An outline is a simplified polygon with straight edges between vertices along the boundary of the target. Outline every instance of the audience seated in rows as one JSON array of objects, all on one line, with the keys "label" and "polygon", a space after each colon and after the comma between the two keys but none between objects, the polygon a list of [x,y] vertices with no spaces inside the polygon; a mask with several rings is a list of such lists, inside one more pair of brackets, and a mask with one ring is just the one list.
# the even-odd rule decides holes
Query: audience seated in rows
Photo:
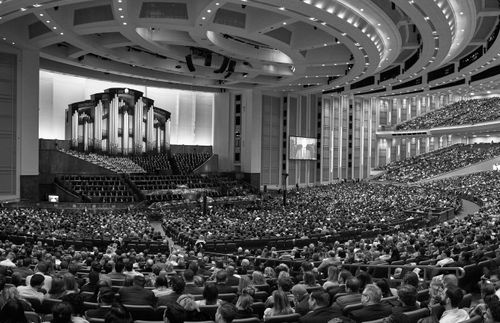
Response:
[{"label": "audience seated in rows", "polygon": [[453,103],[442,108],[425,114],[412,119],[397,125],[396,130],[409,130],[430,129],[438,127],[446,127],[462,125],[469,125],[497,120],[500,118],[500,98],[498,97],[491,98],[463,100]]},{"label": "audience seated in rows", "polygon": [[472,145],[457,144],[428,153],[419,155],[393,162],[381,168],[386,172],[376,178],[381,181],[410,182],[415,182],[426,179],[464,167],[498,156],[500,156],[500,144],[490,143],[492,144],[470,144]]}]

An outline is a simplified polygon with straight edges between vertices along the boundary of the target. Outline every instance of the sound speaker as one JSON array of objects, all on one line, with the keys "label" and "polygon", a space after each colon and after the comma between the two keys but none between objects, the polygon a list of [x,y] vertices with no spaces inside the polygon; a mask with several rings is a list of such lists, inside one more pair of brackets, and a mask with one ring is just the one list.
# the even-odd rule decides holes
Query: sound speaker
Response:
[{"label": "sound speaker", "polygon": [[233,73],[235,69],[236,61],[232,60],[231,60],[228,67],[228,72],[229,72]]},{"label": "sound speaker", "polygon": [[192,60],[192,56],[190,55],[188,55],[185,57],[187,66],[190,72],[194,72],[196,70],[194,66]]},{"label": "sound speaker", "polygon": [[204,66],[211,66],[212,60],[212,54],[210,53],[205,56]]},{"label": "sound speaker", "polygon": [[229,59],[228,57],[224,57],[223,63],[221,64],[220,68],[214,71],[214,73],[223,73],[226,69],[229,63]]}]

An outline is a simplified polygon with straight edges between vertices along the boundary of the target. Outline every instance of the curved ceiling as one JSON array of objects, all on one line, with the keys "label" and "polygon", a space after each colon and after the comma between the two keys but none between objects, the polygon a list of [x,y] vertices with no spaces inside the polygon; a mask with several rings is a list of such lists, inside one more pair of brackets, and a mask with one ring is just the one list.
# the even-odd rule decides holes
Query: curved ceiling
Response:
[{"label": "curved ceiling", "polygon": [[[42,68],[92,77],[122,79],[128,82],[149,82],[160,85],[211,91],[222,89],[259,89],[300,92],[336,92],[384,96],[444,89],[460,91],[469,90],[476,76],[496,65],[500,45],[498,33],[499,2],[494,0],[220,0],[4,0],[0,2],[0,39],[11,45],[40,51]],[[488,74],[484,78],[495,88],[497,82],[496,77]]]}]

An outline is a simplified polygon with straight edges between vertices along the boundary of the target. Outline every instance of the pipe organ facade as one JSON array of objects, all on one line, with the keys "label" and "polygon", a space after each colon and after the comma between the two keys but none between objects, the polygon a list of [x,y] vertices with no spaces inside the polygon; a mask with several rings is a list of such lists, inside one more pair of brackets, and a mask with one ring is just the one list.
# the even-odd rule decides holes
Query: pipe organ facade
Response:
[{"label": "pipe organ facade", "polygon": [[154,100],[144,97],[142,92],[126,88],[109,88],[103,92],[92,95],[90,100],[83,101],[70,104],[66,112],[66,139],[71,140],[72,149],[83,151],[103,152],[111,154],[140,154],[148,152],[167,152],[170,148],[170,112],[154,106]]}]

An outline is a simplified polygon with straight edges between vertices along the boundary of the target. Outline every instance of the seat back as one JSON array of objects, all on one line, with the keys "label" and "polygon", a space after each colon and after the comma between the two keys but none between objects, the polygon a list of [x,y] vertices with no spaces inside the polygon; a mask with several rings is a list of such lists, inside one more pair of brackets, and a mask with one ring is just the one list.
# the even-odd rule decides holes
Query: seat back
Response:
[{"label": "seat back", "polygon": [[483,318],[480,316],[475,316],[467,320],[463,321],[460,322],[462,323],[479,323],[483,322]]},{"label": "seat back", "polygon": [[138,305],[124,304],[124,305],[130,313],[131,314],[133,319],[136,320],[146,320],[153,321],[159,319],[163,318],[162,317],[158,318],[157,313],[152,306],[148,305]]},{"label": "seat back", "polygon": [[28,322],[29,323],[41,323],[41,317],[35,312],[29,311],[25,311],[24,313],[26,318]]},{"label": "seat back", "polygon": [[219,306],[217,305],[200,305],[199,308],[200,312],[206,314],[206,316],[212,320],[215,320],[215,315]]},{"label": "seat back", "polygon": [[259,319],[263,319],[263,315],[266,307],[264,302],[254,302],[252,305],[253,313],[258,315]]},{"label": "seat back", "polygon": [[421,308],[423,309],[420,309],[412,311],[402,313],[402,314],[405,318],[405,322],[408,323],[417,323],[418,320],[422,318],[426,317],[430,315],[430,313],[429,309],[425,308]]},{"label": "seat back", "polygon": [[231,322],[236,323],[261,323],[261,320],[255,317],[251,317],[253,318],[236,319],[235,319]]},{"label": "seat back", "polygon": [[472,295],[473,294],[469,293],[465,295],[464,296],[462,300],[459,305],[459,308],[467,308],[471,306],[472,299]]},{"label": "seat back", "polygon": [[292,313],[294,314],[281,315],[277,316],[273,316],[266,319],[266,323],[292,323],[299,322],[300,316],[300,314],[296,313]]}]

